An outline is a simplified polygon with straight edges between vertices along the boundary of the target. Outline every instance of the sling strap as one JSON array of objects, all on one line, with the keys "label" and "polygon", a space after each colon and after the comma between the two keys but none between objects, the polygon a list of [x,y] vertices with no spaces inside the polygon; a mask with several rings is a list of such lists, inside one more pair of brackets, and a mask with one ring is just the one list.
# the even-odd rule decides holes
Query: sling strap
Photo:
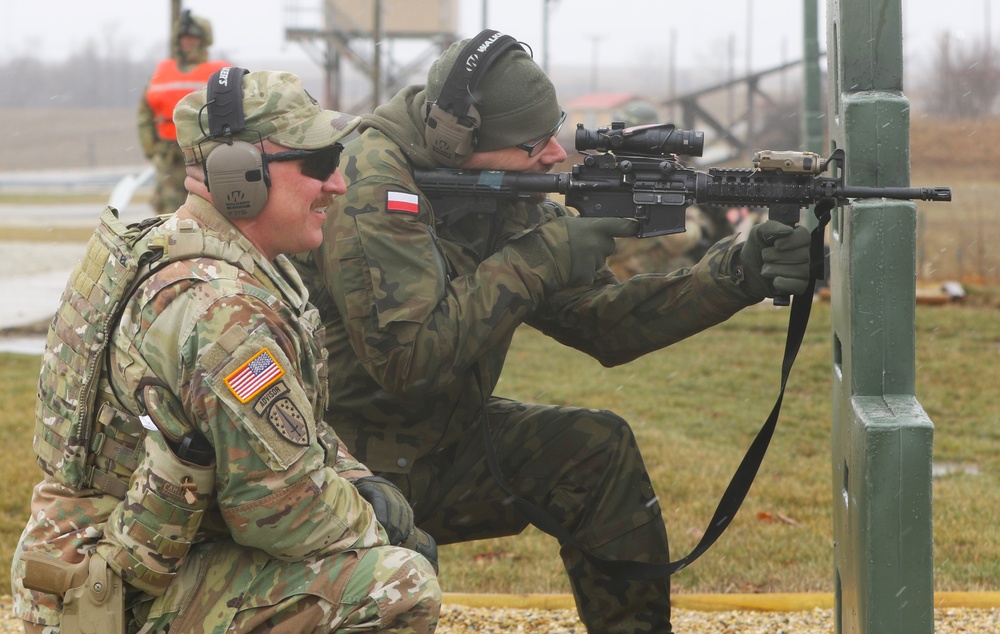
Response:
[{"label": "sling strap", "polygon": [[[712,546],[729,526],[740,508],[756,476],[775,430],[789,375],[805,335],[810,315],[817,280],[824,277],[824,238],[831,211],[836,204],[835,199],[824,199],[815,206],[814,212],[819,224],[811,231],[810,252],[810,277],[806,290],[792,300],[782,365],[779,395],[768,417],[749,448],[726,489],[700,541],[688,555],[672,562],[655,563],[624,560],[608,560],[595,555],[569,532],[549,511],[515,494],[503,478],[486,415],[486,390],[482,389],[482,422],[486,455],[491,474],[501,490],[510,497],[514,506],[534,526],[557,539],[561,545],[573,546],[600,572],[614,578],[634,580],[649,580],[667,577],[687,567]],[[474,371],[478,381],[482,385],[479,369],[475,366]]]}]

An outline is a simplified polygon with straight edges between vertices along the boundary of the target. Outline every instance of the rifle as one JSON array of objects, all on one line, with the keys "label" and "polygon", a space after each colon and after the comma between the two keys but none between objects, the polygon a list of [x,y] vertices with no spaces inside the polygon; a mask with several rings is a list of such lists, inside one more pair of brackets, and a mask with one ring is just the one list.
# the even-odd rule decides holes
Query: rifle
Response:
[{"label": "rifle", "polygon": [[[625,127],[622,121],[593,131],[577,125],[575,145],[585,158],[569,172],[552,174],[456,169],[413,170],[416,186],[443,208],[483,214],[495,211],[498,198],[526,198],[539,193],[563,193],[566,205],[577,209],[581,216],[632,217],[640,222],[639,238],[685,232],[685,209],[692,204],[714,204],[768,208],[768,217],[792,226],[799,222],[801,209],[823,201],[840,206],[851,199],[870,198],[940,201],[952,201],[950,187],[886,187],[848,186],[844,182],[846,152],[840,147],[824,160],[813,152],[761,150],[753,153],[753,168],[709,168],[707,173],[681,165],[677,155],[701,157],[704,145],[704,132],[681,130],[667,123]],[[774,303],[787,306],[787,298],[780,297]],[[821,175],[831,168],[830,176]]]},{"label": "rifle", "polygon": [[[538,193],[559,193],[565,195],[566,205],[577,209],[582,216],[633,217],[641,223],[639,238],[683,232],[685,228],[685,209],[692,204],[717,204],[769,208],[769,217],[793,226],[799,221],[800,209],[828,198],[842,205],[850,199],[879,198],[951,201],[950,187],[884,187],[847,186],[844,182],[845,151],[839,147],[825,160],[813,152],[763,150],[753,154],[753,168],[709,168],[707,173],[683,166],[676,155],[701,157],[704,144],[704,132],[677,129],[671,123],[626,127],[620,121],[592,132],[579,123],[576,133],[576,148],[585,158],[569,172],[552,174],[454,169],[414,170],[415,181],[422,193],[435,200],[443,199],[470,212],[494,211],[497,198],[525,198]],[[833,166],[830,177],[820,175]]]}]

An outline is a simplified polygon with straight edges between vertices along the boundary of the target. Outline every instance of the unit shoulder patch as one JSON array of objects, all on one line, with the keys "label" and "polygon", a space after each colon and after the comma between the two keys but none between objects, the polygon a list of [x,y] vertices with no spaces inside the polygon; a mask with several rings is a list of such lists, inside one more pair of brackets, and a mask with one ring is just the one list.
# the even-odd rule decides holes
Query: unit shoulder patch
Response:
[{"label": "unit shoulder patch", "polygon": [[276,401],[272,404],[268,413],[268,419],[273,428],[284,438],[296,446],[308,446],[310,442],[308,430],[305,418],[298,408],[290,398],[285,397]]}]

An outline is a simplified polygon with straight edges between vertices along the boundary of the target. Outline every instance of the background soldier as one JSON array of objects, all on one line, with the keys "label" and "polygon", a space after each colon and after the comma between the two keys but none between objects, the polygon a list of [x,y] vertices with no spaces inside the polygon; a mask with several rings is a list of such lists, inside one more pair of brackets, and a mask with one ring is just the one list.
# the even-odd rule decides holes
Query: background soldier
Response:
[{"label": "background soldier", "polygon": [[[640,582],[595,566],[584,551],[607,561],[668,562],[669,552],[660,507],[629,424],[611,411],[516,402],[494,395],[515,329],[526,323],[610,366],[624,363],[708,328],[780,289],[802,292],[809,277],[809,230],[765,222],[739,247],[729,238],[716,243],[695,266],[670,274],[646,274],[621,283],[604,264],[618,237],[636,234],[636,221],[620,218],[581,218],[542,196],[533,200],[502,200],[486,214],[457,200],[430,199],[414,184],[412,169],[439,166],[546,173],[568,156],[556,138],[564,118],[551,81],[514,39],[486,30],[471,41],[455,43],[432,65],[425,85],[409,86],[362,120],[358,136],[345,147],[347,193],[332,204],[322,246],[302,267],[324,321],[332,390],[327,418],[355,456],[407,493],[419,525],[441,544],[518,534],[529,524],[516,498],[540,508],[568,534],[560,549],[581,618],[591,632],[670,632],[670,585],[667,576]],[[497,469],[491,468],[488,445],[495,450]]]},{"label": "background soldier", "polygon": [[230,63],[223,61],[208,61],[209,50],[213,42],[211,23],[207,19],[193,16],[186,9],[174,25],[171,43],[171,57],[159,62],[138,106],[137,125],[139,139],[144,155],[156,167],[154,192],[150,203],[156,214],[172,214],[184,201],[187,195],[184,185],[185,173],[184,159],[177,143],[176,129],[172,120],[174,107],[185,95],[204,86],[209,76]]},{"label": "background soldier", "polygon": [[320,244],[326,206],[346,189],[338,168],[342,138],[357,126],[357,118],[321,109],[292,74],[267,71],[243,75],[243,68],[226,68],[210,79],[211,98],[204,88],[184,98],[176,108],[178,140],[188,164],[188,199],[175,214],[124,228],[109,207],[71,279],[50,330],[40,378],[34,448],[46,475],[33,491],[31,515],[13,559],[14,611],[31,633],[60,624],[63,632],[206,631],[354,631],[433,632],[442,599],[435,574],[436,551],[433,542],[413,526],[412,512],[401,493],[348,456],[323,418],[327,390],[325,356],[317,341],[321,324],[298,275],[283,254],[306,251]]}]

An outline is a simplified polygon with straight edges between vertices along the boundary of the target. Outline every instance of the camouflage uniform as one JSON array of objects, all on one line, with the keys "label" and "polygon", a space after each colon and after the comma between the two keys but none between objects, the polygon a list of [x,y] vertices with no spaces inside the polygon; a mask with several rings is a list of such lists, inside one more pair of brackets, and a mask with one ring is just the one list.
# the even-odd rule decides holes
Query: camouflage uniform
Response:
[{"label": "camouflage uniform", "polygon": [[[64,463],[46,463],[50,471],[34,490],[30,519],[22,535],[11,571],[15,614],[28,622],[59,625],[62,598],[23,588],[24,553],[44,553],[72,565],[96,550],[126,582],[127,631],[243,631],[273,627],[283,631],[371,631],[430,632],[436,625],[441,595],[431,563],[411,550],[390,545],[371,508],[344,476],[368,471],[342,451],[333,430],[321,420],[327,393],[325,356],[316,343],[323,328],[297,273],[284,256],[269,262],[208,202],[192,194],[184,206],[194,221],[172,216],[142,238],[162,248],[166,265],[155,270],[129,298],[115,330],[98,386],[96,405],[100,443],[91,443],[98,479],[78,489]],[[199,465],[174,458],[178,440],[187,437],[209,441],[209,458]],[[46,352],[47,360],[64,354],[77,330],[57,317]],[[74,274],[65,298],[80,310],[79,274]],[[39,397],[45,402],[58,376],[42,374]],[[51,441],[43,426],[35,442],[41,457]]]},{"label": "camouflage uniform", "polygon": [[[362,121],[360,137],[346,145],[343,164],[348,191],[336,199],[325,227],[324,245],[310,259],[295,258],[324,321],[332,381],[328,419],[355,457],[394,482],[409,496],[419,525],[443,544],[519,533],[527,525],[492,478],[485,459],[481,425],[483,403],[504,476],[515,493],[547,509],[581,542],[602,558],[660,562],[668,561],[667,538],[658,503],[632,433],[625,420],[608,411],[519,403],[493,396],[515,329],[524,322],[612,367],[716,325],[753,302],[729,274],[732,240],[720,241],[696,266],[667,275],[642,275],[620,283],[606,267],[591,287],[552,289],[565,259],[551,256],[566,245],[566,234],[541,241],[535,228],[568,211],[555,204],[503,203],[496,215],[445,214],[416,189],[410,169],[436,167],[422,136],[425,93],[417,86],[406,89]],[[669,578],[644,583],[612,579],[594,569],[575,548],[561,548],[581,617],[592,632],[669,632]]]},{"label": "camouflage uniform", "polygon": [[[137,108],[137,131],[141,147],[146,159],[152,162],[155,168],[155,185],[150,204],[156,214],[170,214],[183,204],[187,195],[184,185],[185,173],[184,158],[175,136],[164,138],[157,131],[159,120],[147,98],[151,86],[147,84]],[[189,17],[187,21],[181,19],[174,25],[172,43],[172,58],[181,72],[188,74],[200,69],[199,75],[205,76],[229,64],[225,61],[208,61],[208,53],[213,41],[211,24],[208,20],[198,17]],[[181,51],[179,43],[180,35],[187,33],[201,38],[201,45],[197,50],[190,52]],[[201,82],[191,82],[188,91],[193,91],[205,84]]]}]

